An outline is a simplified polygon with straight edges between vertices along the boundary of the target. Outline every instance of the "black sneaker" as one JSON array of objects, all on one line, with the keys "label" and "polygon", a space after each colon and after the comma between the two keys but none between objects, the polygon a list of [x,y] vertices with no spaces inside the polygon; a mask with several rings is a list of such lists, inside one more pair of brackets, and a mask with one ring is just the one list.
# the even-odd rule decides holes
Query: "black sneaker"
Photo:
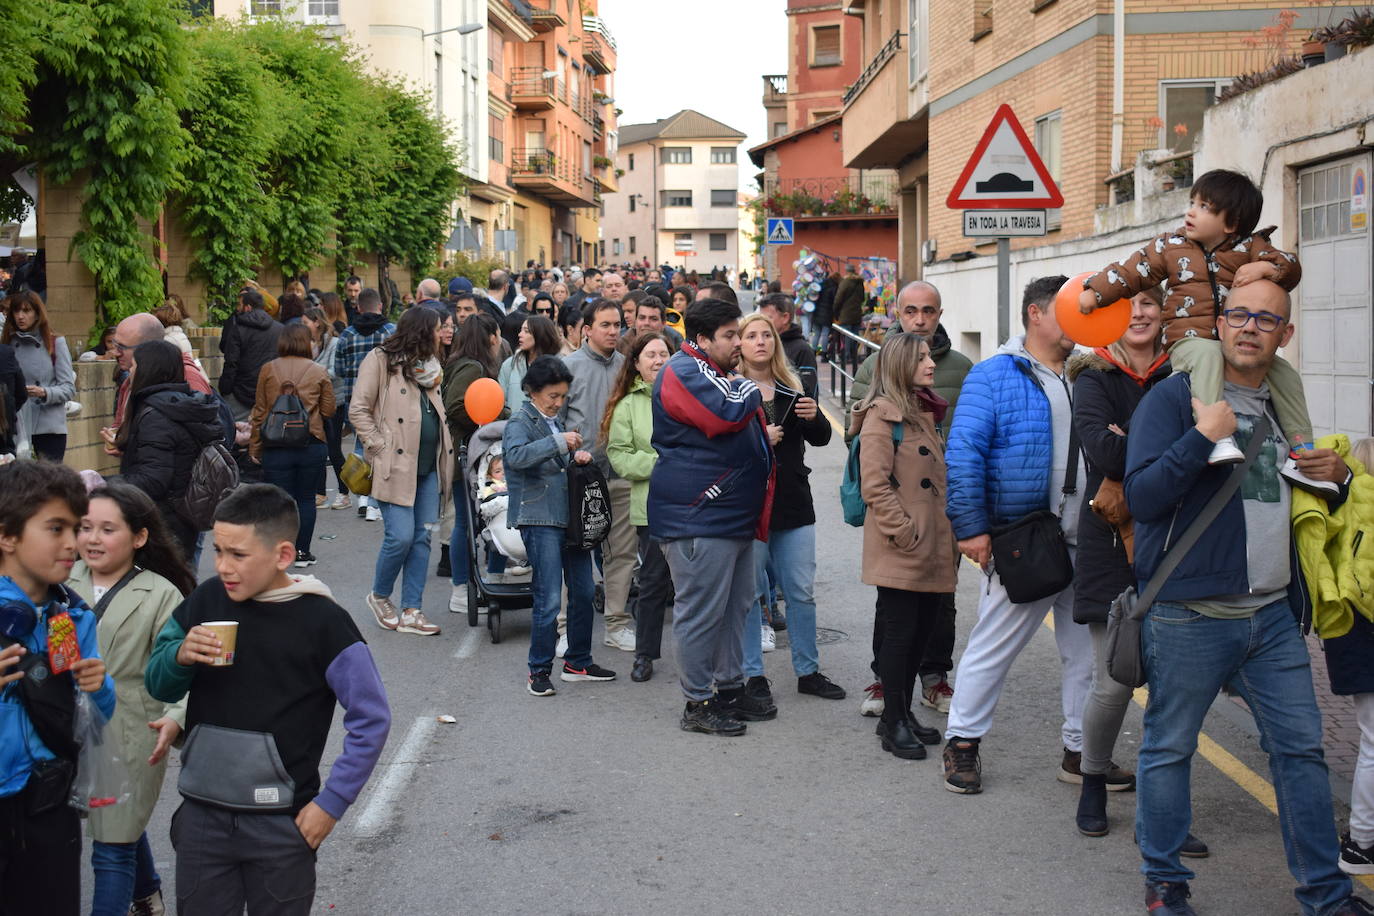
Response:
[{"label": "black sneaker", "polygon": [[439,578],[447,579],[451,578],[451,570],[450,549],[449,545],[445,544],[440,546],[440,558],[437,566],[435,575]]},{"label": "black sneaker", "polygon": [[307,551],[297,551],[297,555],[294,564],[295,568],[306,568],[317,563],[317,558],[311,553]]},{"label": "black sneaker", "polygon": [[527,690],[531,695],[542,697],[556,695],[556,690],[551,681],[550,674],[546,672],[530,674],[527,681]]},{"label": "black sneaker", "polygon": [[798,677],[798,692],[832,700],[841,700],[845,698],[846,692],[843,688],[829,680],[825,675],[818,671]]},{"label": "black sneaker", "polygon": [[1348,832],[1340,836],[1340,849],[1339,866],[1342,871],[1348,874],[1357,875],[1374,874],[1374,845],[1362,847],[1352,840]]},{"label": "black sneaker", "polygon": [[567,682],[586,681],[611,681],[616,679],[616,673],[593,663],[588,664],[585,668],[578,669],[565,662],[560,676],[562,680]]},{"label": "black sneaker", "polygon": [[680,723],[681,730],[721,736],[739,736],[745,733],[746,725],[721,711],[713,700],[687,702]]},{"label": "black sneaker", "polygon": [[1187,901],[1191,895],[1187,882],[1159,883],[1147,881],[1145,899],[1149,916],[1197,916],[1196,912]]},{"label": "black sneaker", "polygon": [[1374,907],[1362,898],[1352,895],[1343,902],[1338,909],[1332,912],[1331,916],[1374,916]]},{"label": "black sneaker", "polygon": [[747,679],[745,689],[748,694],[768,705],[775,705],[771,692],[771,684],[765,676],[755,676]]},{"label": "black sneaker", "polygon": [[979,751],[980,739],[957,738],[950,739],[943,752],[943,760],[945,788],[949,791],[959,794],[977,794],[981,792],[981,765]]},{"label": "black sneaker", "polygon": [[762,721],[774,719],[777,715],[777,707],[769,700],[762,699],[748,691],[744,686],[718,691],[715,706],[723,714],[740,721]]}]

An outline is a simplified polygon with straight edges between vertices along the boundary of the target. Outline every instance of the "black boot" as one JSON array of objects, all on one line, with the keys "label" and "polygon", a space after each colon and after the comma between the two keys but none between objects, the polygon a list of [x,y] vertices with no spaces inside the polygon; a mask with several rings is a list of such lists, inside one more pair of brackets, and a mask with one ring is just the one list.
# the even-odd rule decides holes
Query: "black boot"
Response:
[{"label": "black boot", "polygon": [[885,720],[880,721],[878,732],[883,749],[902,759],[915,760],[925,759],[927,755],[926,748],[912,732],[906,719],[900,719],[893,723],[889,723]]},{"label": "black boot", "polygon": [[451,578],[450,550],[449,545],[445,544],[440,547],[440,557],[436,571],[436,576],[440,578]]},{"label": "black boot", "polygon": [[938,729],[922,725],[909,709],[906,716],[908,725],[912,732],[924,745],[935,745],[942,742],[942,734]]},{"label": "black boot", "polygon": [[1106,774],[1084,774],[1082,776],[1082,783],[1076,819],[1077,828],[1082,835],[1093,837],[1107,836],[1109,828],[1106,812]]}]

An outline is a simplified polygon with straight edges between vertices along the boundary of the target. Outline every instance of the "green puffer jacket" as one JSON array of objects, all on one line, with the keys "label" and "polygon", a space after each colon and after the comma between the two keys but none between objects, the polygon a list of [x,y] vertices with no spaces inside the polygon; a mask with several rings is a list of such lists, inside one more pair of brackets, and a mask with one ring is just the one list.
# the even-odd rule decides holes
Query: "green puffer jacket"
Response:
[{"label": "green puffer jacket", "polygon": [[619,476],[631,482],[630,521],[639,528],[647,525],[647,502],[650,475],[658,456],[651,443],[653,430],[652,387],[642,377],[635,379],[629,392],[615,407],[612,416],[606,453],[612,467]]},{"label": "green puffer jacket", "polygon": [[[943,326],[939,324],[930,342],[932,356],[936,362],[934,383],[931,389],[949,403],[949,410],[939,428],[943,437],[952,426],[956,407],[962,385],[973,364],[969,358],[953,348],[949,337]],[[866,396],[871,386],[878,355],[876,350],[859,366],[851,390],[851,402],[858,402]],[[900,325],[894,325],[888,332],[886,339],[902,332]],[[850,433],[846,432],[846,444],[851,438]]]}]

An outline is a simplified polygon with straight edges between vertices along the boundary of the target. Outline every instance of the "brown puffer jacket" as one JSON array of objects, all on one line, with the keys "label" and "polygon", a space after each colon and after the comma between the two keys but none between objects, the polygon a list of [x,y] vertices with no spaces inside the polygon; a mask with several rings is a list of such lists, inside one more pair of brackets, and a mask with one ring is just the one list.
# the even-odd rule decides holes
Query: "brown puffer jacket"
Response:
[{"label": "brown puffer jacket", "polygon": [[1208,252],[1185,236],[1182,228],[1161,235],[1149,241],[1122,262],[1114,263],[1084,281],[1084,286],[1095,293],[1099,304],[1109,304],[1119,299],[1131,297],[1146,289],[1165,282],[1167,291],[1162,313],[1166,348],[1184,337],[1215,338],[1215,318],[1219,311],[1218,300],[1224,305],[1238,268],[1246,263],[1261,261],[1273,264],[1279,272],[1273,280],[1286,290],[1292,290],[1301,279],[1301,267],[1295,256],[1272,246],[1268,239],[1275,227],[1271,226],[1242,239],[1230,239]]}]

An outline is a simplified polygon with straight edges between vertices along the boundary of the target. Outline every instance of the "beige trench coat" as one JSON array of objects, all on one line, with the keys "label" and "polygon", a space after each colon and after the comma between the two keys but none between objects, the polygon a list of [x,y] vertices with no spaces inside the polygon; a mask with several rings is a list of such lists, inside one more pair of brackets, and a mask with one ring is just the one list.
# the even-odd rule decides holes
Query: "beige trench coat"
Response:
[{"label": "beige trench coat", "polygon": [[[109,843],[133,843],[145,830],[160,795],[167,763],[166,757],[154,767],[147,764],[159,736],[147,724],[167,715],[185,727],[186,698],[175,704],[165,704],[152,698],[144,687],[144,671],[159,632],[184,598],[167,579],[143,569],[114,596],[99,623],[97,632],[100,652],[116,689],[116,708],[109,726],[130,775],[131,796],[129,802],[90,812],[87,834],[94,840]],[[92,607],[96,605],[91,573],[83,561],[78,561],[67,584]]]},{"label": "beige trench coat", "polygon": [[[414,506],[417,485],[417,467],[421,430],[421,408],[417,393],[425,390],[399,373],[386,373],[386,353],[376,348],[364,359],[358,371],[349,407],[349,419],[364,446],[365,456],[373,468],[371,497],[402,506]],[[454,465],[454,448],[441,395],[441,383],[424,392],[438,415],[440,435],[435,465],[440,477],[440,498],[441,516],[449,501]]]}]

